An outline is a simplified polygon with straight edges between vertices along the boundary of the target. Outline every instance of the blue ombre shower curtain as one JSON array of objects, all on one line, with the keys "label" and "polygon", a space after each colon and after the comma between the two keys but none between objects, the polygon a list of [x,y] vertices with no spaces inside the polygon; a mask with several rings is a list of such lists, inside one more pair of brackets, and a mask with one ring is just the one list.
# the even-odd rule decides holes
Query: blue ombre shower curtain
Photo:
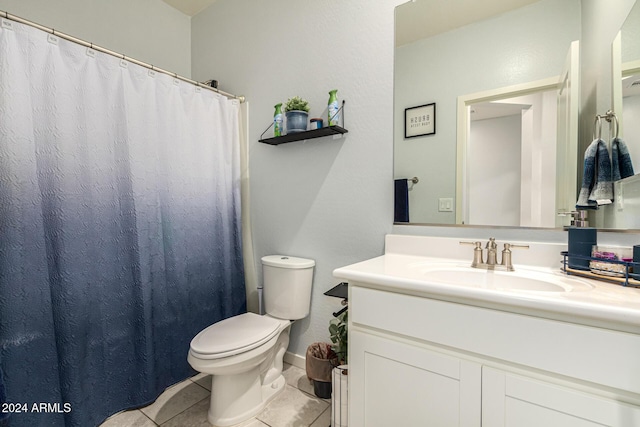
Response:
[{"label": "blue ombre shower curtain", "polygon": [[60,39],[52,38],[42,31],[15,23],[0,26],[0,389],[13,410],[0,426],[95,426],[117,411],[143,405],[155,399],[166,387],[194,374],[186,360],[190,339],[201,329],[219,320],[246,311],[241,241],[238,103],[167,76]]}]

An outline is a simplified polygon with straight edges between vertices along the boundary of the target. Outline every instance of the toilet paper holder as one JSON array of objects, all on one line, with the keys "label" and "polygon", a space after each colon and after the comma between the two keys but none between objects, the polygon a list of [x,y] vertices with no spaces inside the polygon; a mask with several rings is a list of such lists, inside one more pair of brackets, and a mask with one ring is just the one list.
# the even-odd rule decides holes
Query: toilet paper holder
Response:
[{"label": "toilet paper holder", "polygon": [[342,282],[340,283],[324,293],[324,295],[333,297],[342,298],[341,304],[345,307],[336,312],[332,313],[335,318],[339,316],[348,309],[348,282]]}]

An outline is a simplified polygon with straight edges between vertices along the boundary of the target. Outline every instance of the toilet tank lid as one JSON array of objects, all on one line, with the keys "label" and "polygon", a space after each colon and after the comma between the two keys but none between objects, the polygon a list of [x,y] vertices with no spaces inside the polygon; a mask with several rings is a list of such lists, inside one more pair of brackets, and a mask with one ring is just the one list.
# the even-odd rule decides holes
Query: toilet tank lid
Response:
[{"label": "toilet tank lid", "polygon": [[271,266],[275,267],[293,269],[300,269],[309,268],[315,266],[315,260],[287,256],[283,255],[270,255],[262,257],[262,264],[267,266]]}]

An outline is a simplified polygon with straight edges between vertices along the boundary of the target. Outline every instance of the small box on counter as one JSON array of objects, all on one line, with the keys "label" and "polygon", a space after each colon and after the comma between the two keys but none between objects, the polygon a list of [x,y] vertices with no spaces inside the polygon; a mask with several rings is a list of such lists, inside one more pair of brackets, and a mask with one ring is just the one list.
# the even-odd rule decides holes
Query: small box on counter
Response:
[{"label": "small box on counter", "polygon": [[613,262],[612,261],[632,262],[633,259],[632,255],[633,253],[632,248],[626,247],[616,247],[610,246],[594,245],[592,248],[591,258],[597,258],[597,260],[591,260],[589,266],[591,271],[596,274],[607,276],[620,277],[624,277],[627,265],[619,263]]}]

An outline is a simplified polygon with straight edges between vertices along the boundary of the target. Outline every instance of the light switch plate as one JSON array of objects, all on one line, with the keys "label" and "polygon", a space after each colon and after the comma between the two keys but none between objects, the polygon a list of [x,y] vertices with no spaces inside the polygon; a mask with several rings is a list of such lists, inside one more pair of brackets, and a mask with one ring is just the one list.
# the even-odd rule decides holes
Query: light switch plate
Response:
[{"label": "light switch plate", "polygon": [[438,211],[441,212],[453,212],[453,198],[439,198],[439,206]]}]

